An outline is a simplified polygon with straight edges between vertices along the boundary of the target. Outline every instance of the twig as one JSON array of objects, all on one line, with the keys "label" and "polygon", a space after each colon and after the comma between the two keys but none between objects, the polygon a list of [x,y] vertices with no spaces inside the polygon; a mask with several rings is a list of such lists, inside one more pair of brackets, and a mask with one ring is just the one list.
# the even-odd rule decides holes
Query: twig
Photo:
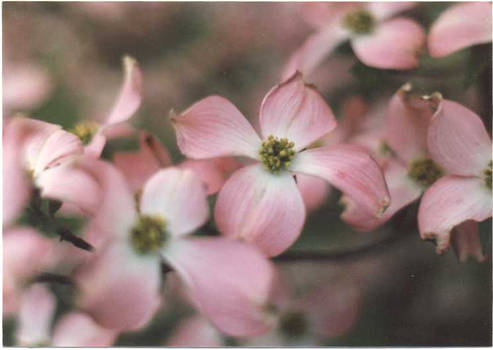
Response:
[{"label": "twig", "polygon": [[68,230],[64,228],[60,228],[62,229],[57,230],[57,232],[60,236],[60,241],[66,241],[72,244],[76,247],[87,251],[93,251],[94,247],[90,244],[81,238],[75,235]]},{"label": "twig", "polygon": [[[384,238],[372,243],[360,246],[360,247],[337,251],[288,251],[279,256],[272,258],[273,261],[278,262],[312,261],[342,261],[361,258],[371,254],[377,253],[388,248],[395,243],[401,240],[407,236],[407,234],[396,235],[395,233]],[[413,232],[412,230],[407,232]]]},{"label": "twig", "polygon": [[71,278],[67,276],[50,273],[40,273],[40,274],[36,276],[33,280],[34,283],[56,283],[68,285],[74,285],[74,283]]}]

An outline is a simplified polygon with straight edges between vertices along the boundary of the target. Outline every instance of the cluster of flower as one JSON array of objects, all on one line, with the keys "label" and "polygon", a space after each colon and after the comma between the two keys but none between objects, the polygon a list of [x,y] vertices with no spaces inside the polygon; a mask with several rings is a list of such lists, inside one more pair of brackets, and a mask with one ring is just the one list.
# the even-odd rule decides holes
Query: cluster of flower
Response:
[{"label": "cluster of flower", "polygon": [[[316,3],[307,13],[321,28],[288,62],[281,81],[265,95],[259,113],[260,135],[233,104],[220,96],[208,96],[171,118],[180,151],[190,159],[174,166],[164,146],[148,132],[134,130],[127,122],[141,104],[142,73],[135,59],[124,57],[125,76],[119,97],[104,122],[84,121],[67,132],[57,125],[17,115],[5,120],[3,139],[4,314],[18,316],[17,338],[20,345],[111,345],[120,332],[143,328],[162,305],[162,276],[172,270],[181,279],[188,299],[216,328],[227,335],[239,337],[264,334],[275,328],[294,334],[304,333],[308,321],[312,332],[326,337],[341,334],[353,323],[358,292],[349,285],[340,296],[331,289],[303,301],[291,300],[277,290],[282,284],[269,258],[282,254],[297,240],[304,226],[306,213],[324,202],[329,184],[342,191],[343,220],[359,231],[370,231],[387,222],[394,214],[422,196],[417,217],[421,238],[436,240],[438,254],[453,245],[462,261],[472,256],[479,261],[484,260],[476,224],[492,216],[491,184],[492,178],[491,139],[478,115],[463,106],[436,93],[424,97],[414,93],[410,84],[403,85],[390,100],[370,108],[359,98],[349,100],[339,124],[321,94],[303,79],[339,41],[350,38],[356,55],[366,64],[382,68],[406,69],[416,66],[416,52],[426,40],[422,29],[414,22],[404,18],[387,19],[412,5],[405,3],[370,3],[363,5],[336,4],[330,11]],[[442,56],[466,46],[491,40],[491,30],[485,35],[484,20],[474,21],[474,16],[488,16],[491,28],[491,3],[456,5],[445,12],[434,26],[429,39],[430,53]],[[77,290],[72,310],[59,319],[52,331],[50,325],[55,313],[55,296],[39,281],[62,276]],[[172,342],[182,346],[181,339],[200,338],[200,345],[221,345],[223,339],[200,317],[190,320]],[[115,153],[111,162],[100,158],[108,139],[135,133],[139,134],[139,150]],[[81,237],[64,227],[60,215],[82,215],[88,219]],[[39,224],[74,246],[61,245],[24,223],[33,216]],[[191,235],[198,230],[211,231],[208,196],[217,194],[213,219],[220,235]],[[325,304],[329,298],[337,300],[337,308],[329,310],[338,323],[328,322],[327,308],[319,308],[318,298]],[[447,39],[456,32],[469,30],[463,41]]]}]

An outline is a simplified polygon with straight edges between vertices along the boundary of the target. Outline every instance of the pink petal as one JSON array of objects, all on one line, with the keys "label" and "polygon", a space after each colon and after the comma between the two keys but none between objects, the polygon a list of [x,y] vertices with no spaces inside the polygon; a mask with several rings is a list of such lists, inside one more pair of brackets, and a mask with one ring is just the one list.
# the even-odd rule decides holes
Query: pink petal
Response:
[{"label": "pink petal", "polygon": [[91,175],[98,183],[100,187],[100,202],[97,207],[96,214],[91,220],[89,225],[91,235],[85,237],[97,248],[105,241],[117,237],[125,237],[135,221],[137,216],[136,205],[133,194],[130,190],[122,174],[110,163],[89,157],[82,157],[77,164],[81,169]]},{"label": "pink petal", "polygon": [[401,1],[397,2],[371,2],[367,3],[367,8],[377,20],[383,20],[393,16],[399,13],[414,7],[417,5],[415,2],[408,2]]},{"label": "pink petal", "polygon": [[165,345],[175,347],[220,347],[224,345],[221,334],[212,325],[208,320],[199,315],[195,315],[180,322],[178,327],[175,331],[171,338]]},{"label": "pink petal", "polygon": [[3,226],[6,227],[15,219],[20,215],[23,209],[28,203],[30,197],[31,185],[24,169],[24,165],[22,162],[22,145],[25,140],[19,127],[13,126],[11,122],[6,124],[5,128],[10,130],[5,130],[3,137],[3,168],[2,172],[3,176]]},{"label": "pink petal", "polygon": [[310,149],[302,152],[297,155],[291,167],[293,171],[322,178],[328,181],[334,186],[350,197],[375,216],[381,216],[390,203],[390,198],[382,171],[374,159],[365,151],[360,147],[352,145],[341,145],[343,144]]},{"label": "pink petal", "polygon": [[219,96],[210,96],[197,102],[181,114],[171,118],[176,134],[178,146],[185,155],[191,158],[210,158],[224,156],[247,156],[256,159],[260,148],[261,142],[258,136],[250,124],[236,107],[230,102],[224,98]]},{"label": "pink petal", "polygon": [[55,298],[46,286],[40,285],[34,285],[25,292],[22,298],[20,312],[19,312],[16,338],[19,346],[39,346],[39,344],[48,344],[50,339],[50,333],[51,325],[55,310],[56,304]]},{"label": "pink petal", "polygon": [[292,54],[289,59],[282,72],[282,80],[285,80],[293,76],[297,71],[302,73],[305,76],[310,76],[323,61],[339,44],[347,39],[347,35],[341,29],[339,23],[336,22],[331,25],[323,27],[321,30],[309,36],[299,49]]},{"label": "pink petal", "polygon": [[48,139],[51,136],[57,131],[61,130],[61,126],[25,117],[17,117],[12,119],[12,125],[24,129],[29,137],[25,140],[24,149],[25,157],[27,164],[31,170],[36,169],[42,150]]},{"label": "pink petal", "polygon": [[45,237],[41,233],[30,227],[15,227],[8,230],[4,231],[3,242],[3,263],[4,273],[10,274],[20,281],[24,281],[29,279],[42,269],[50,266],[54,260],[54,246],[53,241]]},{"label": "pink petal", "polygon": [[111,346],[116,339],[117,335],[115,331],[105,329],[99,326],[86,314],[79,312],[70,312],[61,317],[57,322],[54,329],[51,345],[57,347],[104,347]]},{"label": "pink petal", "polygon": [[194,172],[194,173],[202,182],[205,186],[207,195],[211,195],[217,193],[221,188],[225,182],[227,175],[221,166],[219,158],[212,158],[214,159],[196,160],[187,160],[183,162],[178,166],[181,168],[188,169]]},{"label": "pink petal", "polygon": [[409,179],[407,175],[407,168],[400,164],[400,162],[394,160],[389,162],[384,171],[385,180],[387,184],[390,193],[391,203],[389,207],[381,217],[376,217],[367,211],[362,207],[349,198],[343,197],[342,201],[346,203],[346,208],[340,217],[358,231],[370,231],[375,229],[386,222],[396,213],[406,206],[420,197],[422,190]]},{"label": "pink petal", "polygon": [[[39,172],[52,165],[57,165],[57,160],[62,160],[64,151],[66,151],[65,144],[55,144],[62,139],[68,142],[66,134],[76,137],[74,135],[64,132],[59,125],[52,124],[18,115],[7,120],[4,132],[4,144],[8,147],[19,146],[17,152],[22,152],[22,157],[23,167],[27,170],[33,171],[34,175],[38,175]],[[60,150],[56,148],[62,146]],[[70,140],[71,136],[67,136]]]},{"label": "pink petal", "polygon": [[136,131],[134,127],[131,124],[127,123],[121,123],[113,125],[112,124],[111,128],[107,128],[103,131],[107,139],[114,139],[132,136]]},{"label": "pink petal", "polygon": [[174,167],[161,170],[151,177],[144,186],[140,203],[140,211],[145,214],[155,214],[159,215],[166,220],[170,232],[175,235],[181,235],[190,233],[205,223],[209,216],[209,211],[204,186],[198,177],[191,171],[187,169],[181,169]]},{"label": "pink petal", "polygon": [[486,260],[486,258],[483,253],[479,235],[478,223],[471,221],[465,221],[457,226],[455,230],[452,235],[452,244],[460,262],[466,262],[470,257],[474,259],[478,262],[482,262]]},{"label": "pink petal", "polygon": [[418,52],[424,44],[425,38],[425,34],[421,26],[412,20],[404,18],[397,18],[378,24],[373,33],[366,35],[359,36],[353,39],[351,43],[356,56],[366,65],[383,69],[412,69],[418,66]]},{"label": "pink petal", "polygon": [[487,188],[481,179],[455,176],[445,176],[437,181],[427,190],[422,198],[418,214],[418,219],[420,234],[422,239],[436,239],[437,247],[437,253],[441,253],[448,249],[450,241],[450,233],[453,228],[467,220],[482,221],[492,216],[492,208],[491,191]]},{"label": "pink petal", "polygon": [[431,56],[436,57],[441,57],[446,56],[454,52],[473,45],[484,43],[491,42],[492,38],[492,22],[491,17],[492,7],[490,2],[471,2],[469,3],[458,3],[447,8],[433,24],[430,31],[428,39],[428,48]]},{"label": "pink petal", "polygon": [[107,141],[106,136],[102,133],[100,129],[92,138],[89,144],[84,147],[84,154],[88,156],[90,156],[94,158],[100,158]]},{"label": "pink petal", "polygon": [[75,156],[82,155],[83,151],[82,145],[79,138],[73,134],[60,129],[53,132],[44,142],[39,152],[33,169],[35,174],[38,175],[43,171],[49,168],[62,164],[62,163],[74,158]]},{"label": "pink petal", "polygon": [[118,99],[112,109],[105,122],[105,126],[122,122],[128,120],[135,112],[139,107],[141,102],[142,86],[142,74],[135,59],[128,56],[124,56],[123,61],[125,75]]},{"label": "pink petal", "polygon": [[325,201],[329,195],[331,191],[330,185],[324,180],[316,177],[300,174],[296,174],[296,183],[306,207],[307,211],[312,211],[318,209]]},{"label": "pink petal", "polygon": [[428,143],[429,151],[434,160],[452,174],[468,176],[479,176],[488,165],[491,160],[491,139],[488,134],[481,119],[475,113],[463,106],[455,102],[444,99],[441,105],[431,122],[428,132]]},{"label": "pink petal", "polygon": [[177,239],[162,254],[183,279],[191,296],[200,310],[214,325],[227,334],[235,336],[248,336],[263,333],[269,328],[270,324],[265,312],[265,307],[269,296],[273,275],[272,265],[253,247],[243,243],[220,238]]},{"label": "pink petal", "polygon": [[301,15],[306,22],[316,28],[318,27],[323,28],[341,18],[345,14],[360,7],[360,4],[347,2],[346,3],[340,2],[309,2],[305,3],[298,3]]},{"label": "pink petal", "polygon": [[133,192],[135,192],[140,189],[149,178],[161,168],[173,164],[167,150],[157,139],[150,134],[144,131],[140,133],[140,149],[137,151],[125,151],[119,152],[114,155],[114,163],[116,167],[120,169],[125,176]]},{"label": "pink petal", "polygon": [[266,255],[273,256],[281,253],[294,243],[301,232],[305,218],[305,207],[301,196],[291,175],[286,172],[274,175],[266,172],[261,165],[258,164],[242,168],[233,174],[220,191],[215,205],[215,221],[219,229],[223,234],[244,240],[255,245]]},{"label": "pink petal", "polygon": [[98,324],[105,328],[116,330],[130,330],[143,327],[144,323],[151,319],[159,304],[159,289],[161,280],[160,263],[158,256],[140,256],[135,253],[127,241],[111,244],[99,251],[95,257],[77,271],[74,277],[80,292],[77,300],[79,308],[91,315]]},{"label": "pink petal", "polygon": [[427,156],[427,145],[426,136],[428,128],[433,112],[429,105],[424,101],[413,95],[410,91],[410,85],[406,84],[395,93],[390,102],[387,112],[385,139],[386,139],[391,149],[396,152],[398,157],[407,162],[411,161],[414,159]]},{"label": "pink petal", "polygon": [[88,215],[96,213],[101,197],[100,191],[101,189],[96,179],[89,173],[78,167],[74,164],[65,164],[58,167],[49,169],[41,173],[37,181],[37,185],[41,190],[41,197],[46,198],[54,199],[74,205]]},{"label": "pink petal", "polygon": [[300,73],[297,73],[288,80],[272,88],[264,98],[260,111],[260,123],[264,140],[270,135],[281,138],[285,137],[294,142],[296,150],[301,150],[336,127],[337,123],[333,114],[330,108],[319,93],[311,86],[305,84]]}]

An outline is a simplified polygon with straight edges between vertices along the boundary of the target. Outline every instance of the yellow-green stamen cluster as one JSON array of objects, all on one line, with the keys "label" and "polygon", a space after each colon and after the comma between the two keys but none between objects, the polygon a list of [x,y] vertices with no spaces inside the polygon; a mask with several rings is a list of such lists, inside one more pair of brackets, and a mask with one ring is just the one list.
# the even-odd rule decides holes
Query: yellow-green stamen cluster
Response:
[{"label": "yellow-green stamen cluster", "polygon": [[158,251],[164,244],[168,236],[166,229],[166,221],[161,217],[157,215],[141,215],[134,226],[131,230],[131,243],[135,250],[140,254]]},{"label": "yellow-green stamen cluster", "polygon": [[85,121],[83,122],[77,123],[70,131],[74,134],[78,136],[83,144],[86,145],[88,144],[96,133],[98,129],[99,125],[96,122],[92,121]]},{"label": "yellow-green stamen cluster", "polygon": [[372,14],[365,10],[358,10],[350,13],[345,16],[343,20],[343,27],[352,32],[356,34],[368,34],[374,29],[375,23],[374,16],[373,18]]},{"label": "yellow-green stamen cluster", "polygon": [[379,151],[382,155],[387,156],[393,156],[394,154],[394,152],[388,143],[384,140],[382,140],[379,147]]},{"label": "yellow-green stamen cluster", "polygon": [[263,141],[259,154],[263,165],[265,169],[273,173],[277,173],[281,170],[288,168],[295,154],[294,146],[294,142],[289,141],[287,138],[282,138],[280,139],[269,134],[267,140]]},{"label": "yellow-green stamen cluster", "polygon": [[443,171],[438,164],[437,164],[432,160],[428,158],[418,158],[411,162],[408,172],[408,176],[413,180],[419,185],[424,188],[426,188],[430,186],[444,174]]},{"label": "yellow-green stamen cluster", "polygon": [[491,190],[492,190],[492,180],[493,164],[493,160],[489,162],[488,166],[483,172],[484,180],[487,187]]},{"label": "yellow-green stamen cluster", "polygon": [[306,331],[308,326],[306,317],[300,312],[296,311],[288,311],[281,316],[279,322],[279,326],[282,333],[290,337],[299,337],[303,335]]}]

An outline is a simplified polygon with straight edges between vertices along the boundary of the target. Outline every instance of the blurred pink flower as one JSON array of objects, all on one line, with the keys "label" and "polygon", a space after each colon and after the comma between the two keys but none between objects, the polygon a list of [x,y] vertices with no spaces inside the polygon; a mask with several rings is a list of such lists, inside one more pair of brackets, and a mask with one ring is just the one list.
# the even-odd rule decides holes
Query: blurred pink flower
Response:
[{"label": "blurred pink flower", "polygon": [[361,291],[353,280],[338,280],[338,283],[319,287],[303,296],[292,296],[289,290],[284,291],[285,295],[274,303],[273,312],[275,322],[270,332],[257,337],[252,337],[242,342],[242,346],[274,346],[278,347],[285,346],[314,346],[321,345],[323,341],[340,336],[350,330],[355,323],[359,314]]},{"label": "blurred pink flower", "polygon": [[[431,121],[427,137],[429,151],[434,160],[448,173],[428,189],[422,199],[418,215],[420,234],[423,239],[436,239],[438,254],[449,248],[451,231],[454,227],[468,220],[479,222],[492,216],[492,147],[491,140],[479,116],[465,107],[455,102],[443,99]],[[466,227],[473,225],[469,223],[461,228],[457,242],[461,259],[465,259],[466,252],[464,246],[466,238],[474,246],[479,244],[478,233]],[[481,255],[474,252],[474,247],[471,252],[478,260],[482,260]]]},{"label": "blurred pink flower", "polygon": [[20,304],[20,300],[25,288],[33,277],[44,269],[48,269],[54,266],[56,259],[54,252],[54,248],[53,241],[44,237],[34,229],[26,227],[14,227],[4,231],[3,236],[3,308],[4,317],[18,312]]},{"label": "blurred pink flower", "polygon": [[99,157],[105,145],[107,138],[112,136],[117,135],[121,132],[126,133],[129,126],[124,123],[136,112],[139,107],[141,102],[142,80],[142,74],[135,59],[124,55],[123,60],[124,71],[125,77],[118,97],[109,114],[99,123],[95,121],[86,121],[75,125],[73,132],[80,137],[83,143],[88,145],[85,148],[85,153],[91,156]]},{"label": "blurred pink flower", "polygon": [[425,40],[425,34],[421,26],[414,21],[403,17],[389,18],[416,5],[410,2],[383,3],[379,2],[370,2],[368,3],[317,3],[303,4],[308,12],[305,16],[318,30],[314,35],[313,33],[290,58],[282,74],[283,78],[289,77],[297,70],[306,75],[310,75],[330,52],[342,42],[349,39],[355,54],[364,64],[383,69],[412,69],[418,65],[417,55]]},{"label": "blurred pink flower", "polygon": [[[338,283],[316,288],[301,295],[293,295],[294,287],[278,280],[270,297],[269,312],[266,316],[271,321],[271,328],[259,335],[235,338],[234,341],[241,347],[292,346],[312,346],[321,345],[322,341],[340,336],[348,331],[355,323],[359,314],[361,299],[361,291],[354,279],[337,279]],[[195,315],[180,322],[174,333],[165,345],[169,346],[192,347],[215,347],[228,346],[225,335],[200,315]]]},{"label": "blurred pink flower", "polygon": [[47,346],[50,342],[50,330],[56,306],[56,299],[46,286],[35,284],[26,291],[22,297],[21,305],[18,317],[18,328],[16,332],[16,339],[19,346]]},{"label": "blurred pink flower", "polygon": [[241,243],[220,238],[187,238],[189,234],[205,223],[208,217],[208,208],[205,192],[201,182],[190,170],[175,168],[160,170],[147,181],[136,206],[133,195],[121,174],[112,166],[101,161],[93,160],[93,168],[98,172],[105,189],[105,197],[93,224],[93,235],[107,237],[106,242],[98,245],[98,254],[74,275],[81,292],[77,304],[103,326],[117,331],[141,328],[151,318],[159,303],[159,292],[161,280],[161,262],[165,262],[180,276],[196,306],[219,328],[226,333],[236,335],[257,334],[269,326],[264,323],[264,305],[269,293],[273,270],[268,261],[252,247]]},{"label": "blurred pink flower", "polygon": [[[57,171],[52,171],[61,165],[70,161],[83,152],[80,140],[74,135],[63,130],[60,126],[33,119],[17,116],[7,119],[3,135],[3,186],[4,190],[3,205],[3,225],[6,226],[18,216],[31,197],[31,189],[33,185],[39,188],[42,196],[51,197],[49,189],[44,187],[45,183],[53,180],[58,182]],[[57,187],[62,188],[62,184],[58,183]]]},{"label": "blurred pink flower", "polygon": [[29,62],[12,64],[4,61],[3,78],[3,116],[9,115],[14,111],[31,109],[39,106],[46,98],[52,90],[52,83],[48,74],[42,67]]},{"label": "blurred pink flower", "polygon": [[55,311],[56,301],[54,296],[47,287],[39,284],[34,284],[23,294],[16,332],[17,345],[24,346],[67,346],[71,347],[78,346],[110,346],[116,338],[117,334],[115,331],[103,329],[99,326],[89,317],[83,313],[79,312],[70,312],[62,316],[55,324],[53,330],[53,335],[51,330]]},{"label": "blurred pink flower", "polygon": [[96,324],[93,319],[86,314],[81,312],[73,311],[62,316],[57,322],[54,327],[52,336],[51,345],[55,347],[104,347],[111,346],[117,338],[118,333],[112,330],[105,329]]},{"label": "blurred pink flower", "polygon": [[[122,172],[126,177],[133,192],[140,190],[147,180],[160,169],[172,165],[172,161],[166,148],[160,143],[158,139],[145,131],[141,131],[139,136],[140,140],[140,147],[138,151],[124,151],[115,153],[114,158],[114,163]],[[203,160],[186,160],[176,166],[192,170],[202,181],[206,187],[207,194],[210,195],[218,192],[226,180],[227,176],[240,166],[233,158],[227,157],[218,158]]]},{"label": "blurred pink flower", "polygon": [[428,49],[432,57],[443,57],[470,46],[490,42],[492,41],[492,6],[491,2],[470,2],[468,3],[457,3],[452,5],[443,12],[433,24],[430,30],[428,41]]},{"label": "blurred pink flower", "polygon": [[375,215],[380,215],[389,204],[388,194],[381,170],[373,159],[359,148],[348,145],[339,145],[305,149],[312,143],[335,128],[336,122],[329,107],[315,89],[303,82],[301,74],[297,73],[290,79],[272,88],[263,100],[259,117],[263,137],[262,141],[243,115],[227,100],[218,96],[208,97],[196,103],[180,115],[172,118],[180,150],[190,158],[204,159],[225,156],[244,156],[254,159],[256,163],[236,171],[224,185],[219,193],[215,209],[215,220],[221,233],[255,244],[268,256],[278,255],[288,248],[297,238],[301,232],[305,218],[305,205],[291,173],[300,173],[325,179],[349,195]]},{"label": "blurred pink flower", "polygon": [[197,314],[183,320],[179,324],[175,332],[168,341],[164,344],[165,346],[180,347],[221,347],[226,346],[223,335],[206,319],[202,316]]}]

